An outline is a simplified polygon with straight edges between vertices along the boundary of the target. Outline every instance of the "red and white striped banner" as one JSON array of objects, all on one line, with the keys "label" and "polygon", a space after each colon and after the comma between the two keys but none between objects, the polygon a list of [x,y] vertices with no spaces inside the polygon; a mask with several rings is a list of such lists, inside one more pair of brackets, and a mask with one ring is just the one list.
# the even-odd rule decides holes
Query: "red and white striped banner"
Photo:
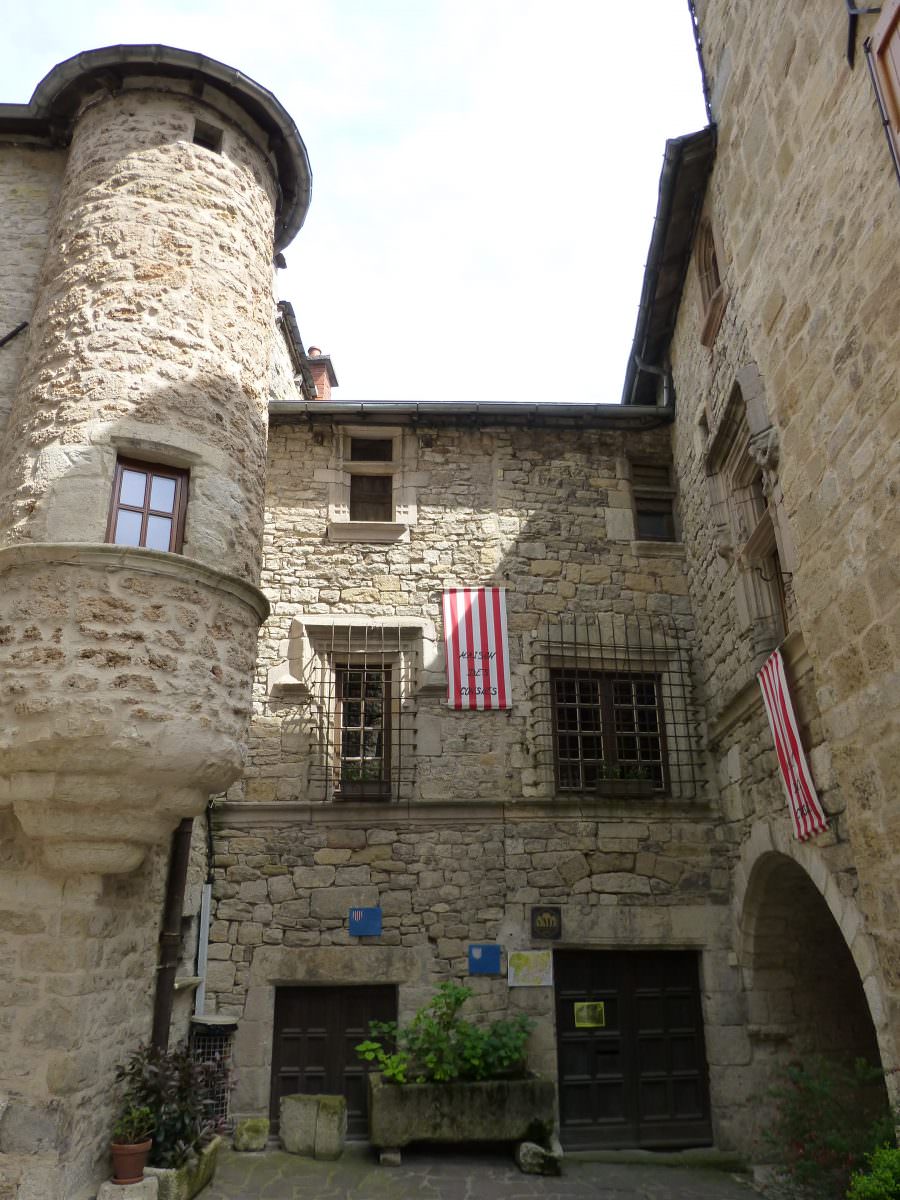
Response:
[{"label": "red and white striped banner", "polygon": [[510,683],[505,588],[450,588],[443,592],[443,614],[448,684],[448,704],[457,709],[504,709],[510,707]]},{"label": "red and white striped banner", "polygon": [[803,841],[827,829],[827,820],[818,799],[801,742],[786,678],[781,651],[775,650],[766,662],[758,676],[773,737],[796,837]]}]

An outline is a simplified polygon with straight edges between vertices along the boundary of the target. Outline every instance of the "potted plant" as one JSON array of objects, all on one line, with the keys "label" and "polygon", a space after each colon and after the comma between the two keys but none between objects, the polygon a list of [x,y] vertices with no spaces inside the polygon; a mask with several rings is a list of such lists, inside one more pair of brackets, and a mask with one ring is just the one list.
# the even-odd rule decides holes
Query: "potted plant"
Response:
[{"label": "potted plant", "polygon": [[356,1046],[360,1058],[376,1064],[380,1071],[369,1076],[370,1142],[382,1151],[382,1161],[397,1161],[399,1148],[416,1141],[464,1142],[469,1141],[535,1141],[550,1150],[555,1140],[556,1090],[554,1081],[527,1072],[525,1061],[526,1045],[533,1022],[523,1013],[482,1027],[460,1017],[459,1010],[472,993],[470,987],[446,981],[407,1026],[372,1022],[370,1039]]},{"label": "potted plant", "polygon": [[111,1148],[113,1167],[113,1182],[121,1185],[140,1182],[151,1149],[154,1126],[154,1115],[150,1108],[127,1100],[113,1126]]},{"label": "potted plant", "polygon": [[220,1140],[217,1136],[220,1123],[214,1116],[216,1094],[228,1085],[227,1070],[220,1060],[197,1061],[186,1044],[166,1051],[150,1046],[139,1048],[117,1072],[117,1079],[124,1089],[126,1103],[150,1112],[153,1137],[146,1174],[159,1178],[159,1200],[190,1200],[212,1179]]}]

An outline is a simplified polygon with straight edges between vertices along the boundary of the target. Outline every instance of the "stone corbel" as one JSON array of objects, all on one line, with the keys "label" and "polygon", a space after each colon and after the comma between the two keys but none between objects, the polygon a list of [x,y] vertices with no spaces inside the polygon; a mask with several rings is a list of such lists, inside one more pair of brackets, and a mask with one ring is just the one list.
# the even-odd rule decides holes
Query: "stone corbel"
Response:
[{"label": "stone corbel", "polygon": [[748,445],[749,454],[762,470],[774,472],[777,468],[779,459],[779,443],[777,431],[772,425],[764,430],[751,436]]}]

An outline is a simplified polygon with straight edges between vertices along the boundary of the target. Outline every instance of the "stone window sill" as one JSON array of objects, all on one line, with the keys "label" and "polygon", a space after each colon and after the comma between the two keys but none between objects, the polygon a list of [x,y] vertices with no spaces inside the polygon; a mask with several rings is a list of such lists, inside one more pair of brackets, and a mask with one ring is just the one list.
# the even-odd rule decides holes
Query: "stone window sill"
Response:
[{"label": "stone window sill", "polygon": [[645,556],[682,558],[685,554],[684,542],[672,540],[635,539],[633,543],[634,553]]},{"label": "stone window sill", "polygon": [[399,541],[408,533],[409,527],[408,523],[393,522],[355,521],[339,522],[330,521],[327,527],[328,540],[344,542],[356,542],[383,543]]}]

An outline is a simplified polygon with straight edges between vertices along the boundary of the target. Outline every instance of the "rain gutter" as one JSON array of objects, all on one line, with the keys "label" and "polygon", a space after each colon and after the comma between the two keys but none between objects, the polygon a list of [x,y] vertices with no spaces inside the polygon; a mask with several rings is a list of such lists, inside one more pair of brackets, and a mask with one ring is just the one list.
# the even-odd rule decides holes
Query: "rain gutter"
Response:
[{"label": "rain gutter", "polygon": [[491,424],[515,423],[554,424],[562,422],[638,426],[650,421],[661,423],[671,421],[671,412],[655,406],[635,405],[626,407],[620,404],[595,404],[419,401],[379,401],[359,402],[284,401],[269,403],[270,422],[299,417],[314,420],[317,416],[344,422],[399,420],[428,422],[446,420],[452,422],[464,419]]}]

